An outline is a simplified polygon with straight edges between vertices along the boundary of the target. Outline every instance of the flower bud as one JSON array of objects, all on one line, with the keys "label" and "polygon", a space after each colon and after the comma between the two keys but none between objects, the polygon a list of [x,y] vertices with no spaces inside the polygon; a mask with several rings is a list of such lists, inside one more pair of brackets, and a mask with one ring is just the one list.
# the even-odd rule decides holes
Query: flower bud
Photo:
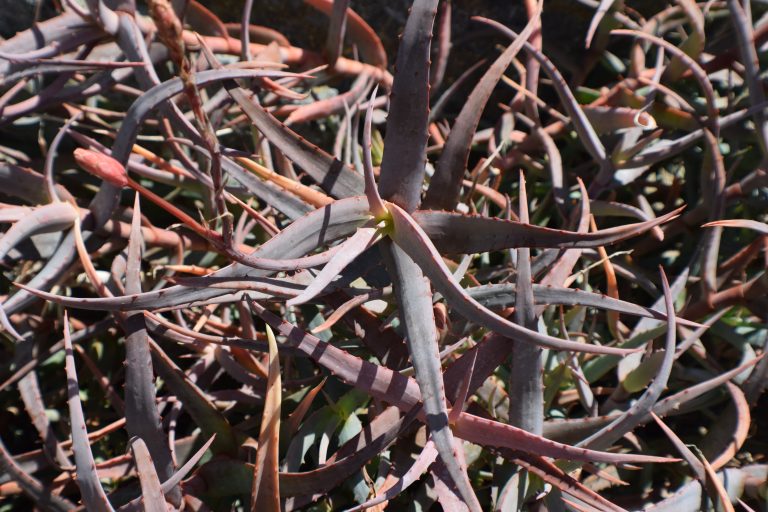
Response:
[{"label": "flower bud", "polygon": [[80,167],[92,174],[111,184],[122,188],[128,185],[128,175],[123,165],[113,158],[102,153],[87,149],[79,148],[74,151],[75,159]]}]

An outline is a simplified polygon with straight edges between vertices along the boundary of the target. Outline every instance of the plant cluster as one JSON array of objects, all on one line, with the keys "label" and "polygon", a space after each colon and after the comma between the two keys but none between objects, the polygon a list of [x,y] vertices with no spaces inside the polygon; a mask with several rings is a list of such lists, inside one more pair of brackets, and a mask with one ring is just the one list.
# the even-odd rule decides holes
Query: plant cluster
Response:
[{"label": "plant cluster", "polygon": [[766,420],[752,413],[766,408],[768,321],[767,114],[760,50],[768,38],[763,8],[746,1],[577,2],[590,19],[583,61],[569,66],[547,51],[549,2],[525,0],[526,21],[519,32],[475,12],[471,36],[496,41],[495,53],[452,76],[452,15],[460,2],[414,0],[394,56],[348,0],[303,0],[329,21],[324,49],[294,47],[280,29],[251,23],[259,2],[244,1],[240,23],[225,23],[196,0],[62,0],[56,15],[0,43],[0,223],[10,225],[0,238],[3,264],[0,448],[0,509],[119,510],[550,510],[767,510]]}]

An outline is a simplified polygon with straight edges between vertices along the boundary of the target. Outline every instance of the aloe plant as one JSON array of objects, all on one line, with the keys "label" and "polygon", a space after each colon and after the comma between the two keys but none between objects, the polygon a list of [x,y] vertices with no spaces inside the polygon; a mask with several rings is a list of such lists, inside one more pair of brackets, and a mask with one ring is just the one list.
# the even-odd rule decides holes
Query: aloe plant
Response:
[{"label": "aloe plant", "polygon": [[[17,386],[23,407],[7,395],[15,426],[0,441],[1,490],[14,507],[32,500],[39,508],[250,510],[428,508],[437,502],[445,510],[618,510],[749,506],[757,508],[768,474],[765,465],[728,466],[765,456],[748,432],[766,386],[765,271],[765,108],[757,49],[766,37],[749,4],[680,2],[644,16],[618,2],[583,2],[573,10],[583,17],[590,54],[573,70],[548,45],[547,3],[526,1],[521,33],[476,11],[470,21],[448,1],[414,0],[393,56],[353,1],[305,0],[329,19],[322,49],[296,47],[277,29],[256,25],[258,5],[246,0],[236,23],[225,23],[199,2],[64,1],[59,14],[0,43],[0,130],[39,130],[40,148],[0,146],[1,222],[12,224],[0,237],[0,256],[12,285],[0,303],[0,320],[13,361],[2,370],[0,390]],[[466,70],[453,70],[455,44],[463,36],[503,43]],[[738,52],[708,46],[716,30],[734,31]],[[29,430],[42,440],[41,450],[17,436]],[[479,30],[466,36],[454,27],[463,20]],[[705,423],[706,436],[688,424],[692,416]],[[713,74],[722,70],[740,78],[726,83]]]}]

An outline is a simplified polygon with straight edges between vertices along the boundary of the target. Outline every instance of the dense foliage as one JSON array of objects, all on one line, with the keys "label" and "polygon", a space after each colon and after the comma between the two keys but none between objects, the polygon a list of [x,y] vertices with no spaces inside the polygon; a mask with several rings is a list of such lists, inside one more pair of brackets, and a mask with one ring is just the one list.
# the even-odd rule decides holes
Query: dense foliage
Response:
[{"label": "dense foliage", "polygon": [[[4,276],[1,303],[0,509],[87,510],[513,510],[768,510],[767,419],[768,249],[768,120],[760,53],[768,38],[764,6],[740,0],[655,2],[526,0],[517,7],[527,17],[513,28],[453,1],[415,0],[403,19],[399,41],[385,45],[366,1],[306,0],[325,44],[310,48],[294,46],[290,7],[264,27],[255,1],[241,2],[241,23],[226,23],[195,0],[61,0],[53,16],[0,43],[0,221],[8,225],[0,240]],[[587,31],[562,49],[571,22]],[[553,25],[558,45],[547,42]]]}]

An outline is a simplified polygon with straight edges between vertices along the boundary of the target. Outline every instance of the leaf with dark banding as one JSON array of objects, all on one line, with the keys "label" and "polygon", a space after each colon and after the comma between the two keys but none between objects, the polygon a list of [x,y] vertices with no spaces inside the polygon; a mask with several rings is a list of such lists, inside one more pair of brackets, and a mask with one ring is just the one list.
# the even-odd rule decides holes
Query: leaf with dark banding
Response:
[{"label": "leaf with dark banding", "polygon": [[384,245],[385,262],[391,273],[396,294],[398,298],[398,315],[405,329],[408,347],[416,378],[426,413],[427,424],[433,441],[442,461],[470,510],[481,510],[465,469],[458,464],[454,451],[455,445],[449,422],[438,343],[438,334],[433,311],[431,287],[418,265],[398,246],[388,241]]},{"label": "leaf with dark banding", "polygon": [[[302,352],[346,383],[369,393],[379,399],[392,404],[404,411],[410,411],[420,404],[421,396],[416,381],[388,368],[377,365],[350,354],[303,331],[295,325],[281,319],[255,302],[250,302],[257,315],[288,339],[289,345]],[[545,439],[515,427],[461,412],[453,426],[456,436],[473,443],[513,449],[540,456],[591,462],[623,463],[674,462],[676,459],[655,456],[611,453],[573,447]],[[418,415],[421,421],[426,422],[426,415],[422,412]]]}]

